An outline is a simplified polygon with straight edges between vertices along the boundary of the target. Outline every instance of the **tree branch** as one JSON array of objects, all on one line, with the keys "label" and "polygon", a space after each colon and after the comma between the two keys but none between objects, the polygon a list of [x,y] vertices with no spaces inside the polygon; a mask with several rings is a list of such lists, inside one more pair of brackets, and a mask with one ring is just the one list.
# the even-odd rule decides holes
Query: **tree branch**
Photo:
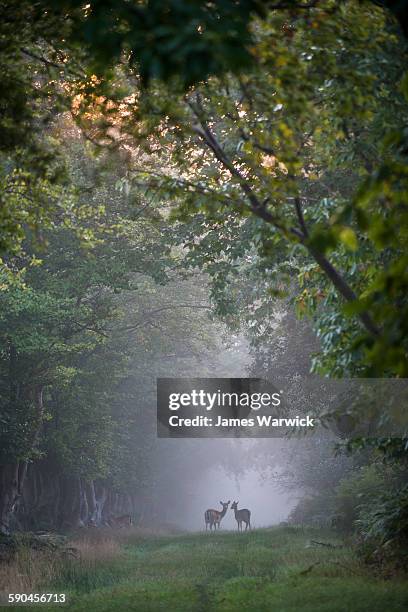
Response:
[{"label": "tree branch", "polygon": [[301,201],[299,196],[298,196],[294,198],[296,212],[299,222],[299,224],[303,233],[304,237],[307,238],[308,236],[308,230],[305,222],[301,205]]},{"label": "tree branch", "polygon": [[85,74],[72,69],[72,66],[68,66],[64,64],[59,64],[50,60],[27,49],[23,47],[19,48],[23,54],[42,63],[49,68],[53,68],[57,69],[61,72],[66,72],[64,73],[70,72],[74,76],[80,78],[84,78]]},{"label": "tree branch", "polygon": [[193,304],[177,304],[175,305],[169,305],[158,308],[147,313],[147,317],[143,318],[131,325],[125,326],[117,329],[117,331],[132,331],[145,324],[150,323],[151,317],[161,312],[168,310],[172,310],[180,308],[185,309],[183,308],[200,309],[204,309],[211,310],[211,305]]},{"label": "tree branch", "polygon": [[[192,104],[188,103],[200,125],[192,128],[209,147],[218,161],[237,179],[240,186],[250,204],[250,208],[255,215],[272,225],[285,235],[290,234],[296,237],[299,242],[305,247],[327,276],[342,297],[348,302],[353,302],[357,300],[357,296],[347,282],[325,256],[308,243],[308,232],[301,208],[300,197],[295,198],[295,207],[301,230],[294,227],[287,228],[280,220],[267,209],[265,204],[260,201],[245,177],[234,165],[228,157],[205,122],[202,114]],[[380,336],[380,331],[368,312],[363,312],[358,315],[365,328],[371,335]]]},{"label": "tree branch", "polygon": [[275,10],[287,10],[285,9],[294,10],[298,10],[296,9],[305,10],[315,8],[318,4],[320,0],[313,0],[310,2],[303,3],[285,2],[280,2],[276,4],[270,4],[268,8]]}]

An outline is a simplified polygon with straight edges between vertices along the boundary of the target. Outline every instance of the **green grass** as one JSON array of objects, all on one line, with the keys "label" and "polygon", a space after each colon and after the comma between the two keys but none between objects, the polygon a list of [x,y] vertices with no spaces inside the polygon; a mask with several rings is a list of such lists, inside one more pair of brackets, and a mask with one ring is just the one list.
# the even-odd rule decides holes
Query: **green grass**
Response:
[{"label": "green grass", "polygon": [[328,548],[310,545],[310,539],[336,543],[335,535],[287,527],[277,527],[244,534],[222,532],[154,537],[129,534],[118,557],[89,564],[74,559],[65,562],[56,582],[47,588],[48,592],[64,592],[68,594],[69,604],[65,606],[46,606],[46,610],[60,610],[109,612],[130,611],[145,612],[165,610],[169,612],[228,612],[242,611],[311,612],[392,612],[408,610],[408,582],[401,579],[383,580],[376,578],[356,560],[350,547]]}]

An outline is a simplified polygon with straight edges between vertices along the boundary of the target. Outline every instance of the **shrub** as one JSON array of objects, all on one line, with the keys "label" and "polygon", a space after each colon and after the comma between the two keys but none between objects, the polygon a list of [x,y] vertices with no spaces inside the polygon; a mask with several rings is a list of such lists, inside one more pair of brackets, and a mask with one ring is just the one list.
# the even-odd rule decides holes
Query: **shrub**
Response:
[{"label": "shrub", "polygon": [[370,506],[365,506],[361,509],[359,518],[355,521],[362,539],[360,553],[367,562],[376,562],[380,564],[391,563],[397,567],[406,568],[408,564],[408,483],[397,490],[383,494]]},{"label": "shrub", "polygon": [[362,508],[373,505],[378,497],[378,492],[389,489],[393,479],[392,469],[379,463],[374,463],[361,467],[352,473],[346,478],[342,479],[336,489],[334,499],[337,521],[336,527],[345,532],[350,532],[354,530]]},{"label": "shrub", "polygon": [[323,527],[332,526],[335,516],[334,501],[332,496],[325,494],[316,495],[302,498],[291,512],[288,518],[289,523],[293,524]]}]

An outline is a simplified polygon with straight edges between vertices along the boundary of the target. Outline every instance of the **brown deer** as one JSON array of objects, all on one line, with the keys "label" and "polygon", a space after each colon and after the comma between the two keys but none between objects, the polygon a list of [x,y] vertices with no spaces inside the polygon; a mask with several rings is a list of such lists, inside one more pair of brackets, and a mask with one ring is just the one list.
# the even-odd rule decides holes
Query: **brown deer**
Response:
[{"label": "brown deer", "polygon": [[250,520],[251,514],[250,510],[246,509],[242,509],[238,510],[238,502],[234,501],[231,506],[231,510],[234,510],[235,518],[237,522],[238,527],[238,531],[242,531],[242,524],[244,521],[246,525],[245,532],[248,528],[252,529],[251,528]]},{"label": "brown deer", "polygon": [[108,525],[109,523],[110,527],[115,528],[130,527],[132,524],[132,518],[129,514],[117,517],[111,517],[108,521]]},{"label": "brown deer", "polygon": [[213,526],[216,530],[218,524],[218,529],[220,528],[220,524],[221,520],[225,515],[228,509],[230,503],[230,499],[228,502],[223,503],[225,502],[219,501],[222,506],[222,510],[220,511],[214,509],[210,509],[206,510],[204,515],[206,527],[206,532],[209,524],[211,531]]}]

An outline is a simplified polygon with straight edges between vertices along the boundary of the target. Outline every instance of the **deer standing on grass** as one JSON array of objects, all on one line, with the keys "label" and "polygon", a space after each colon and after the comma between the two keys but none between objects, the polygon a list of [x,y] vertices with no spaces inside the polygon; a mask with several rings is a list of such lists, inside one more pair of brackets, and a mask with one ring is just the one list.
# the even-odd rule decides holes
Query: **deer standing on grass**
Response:
[{"label": "deer standing on grass", "polygon": [[132,517],[129,515],[124,515],[122,516],[116,517],[112,517],[108,520],[108,524],[113,528],[117,528],[130,527],[132,524]]},{"label": "deer standing on grass", "polygon": [[209,524],[212,531],[213,524],[216,530],[218,523],[218,530],[220,527],[220,523],[222,519],[225,515],[228,509],[230,503],[230,499],[228,502],[223,503],[225,502],[219,501],[222,506],[222,510],[220,511],[214,509],[210,509],[206,510],[204,515],[206,527],[206,532]]},{"label": "deer standing on grass", "polygon": [[242,531],[242,523],[245,522],[246,526],[245,530],[251,527],[250,520],[251,514],[250,510],[246,509],[242,509],[238,510],[238,502],[234,501],[231,506],[231,510],[234,510],[235,518],[237,522],[238,527],[238,531]]}]

